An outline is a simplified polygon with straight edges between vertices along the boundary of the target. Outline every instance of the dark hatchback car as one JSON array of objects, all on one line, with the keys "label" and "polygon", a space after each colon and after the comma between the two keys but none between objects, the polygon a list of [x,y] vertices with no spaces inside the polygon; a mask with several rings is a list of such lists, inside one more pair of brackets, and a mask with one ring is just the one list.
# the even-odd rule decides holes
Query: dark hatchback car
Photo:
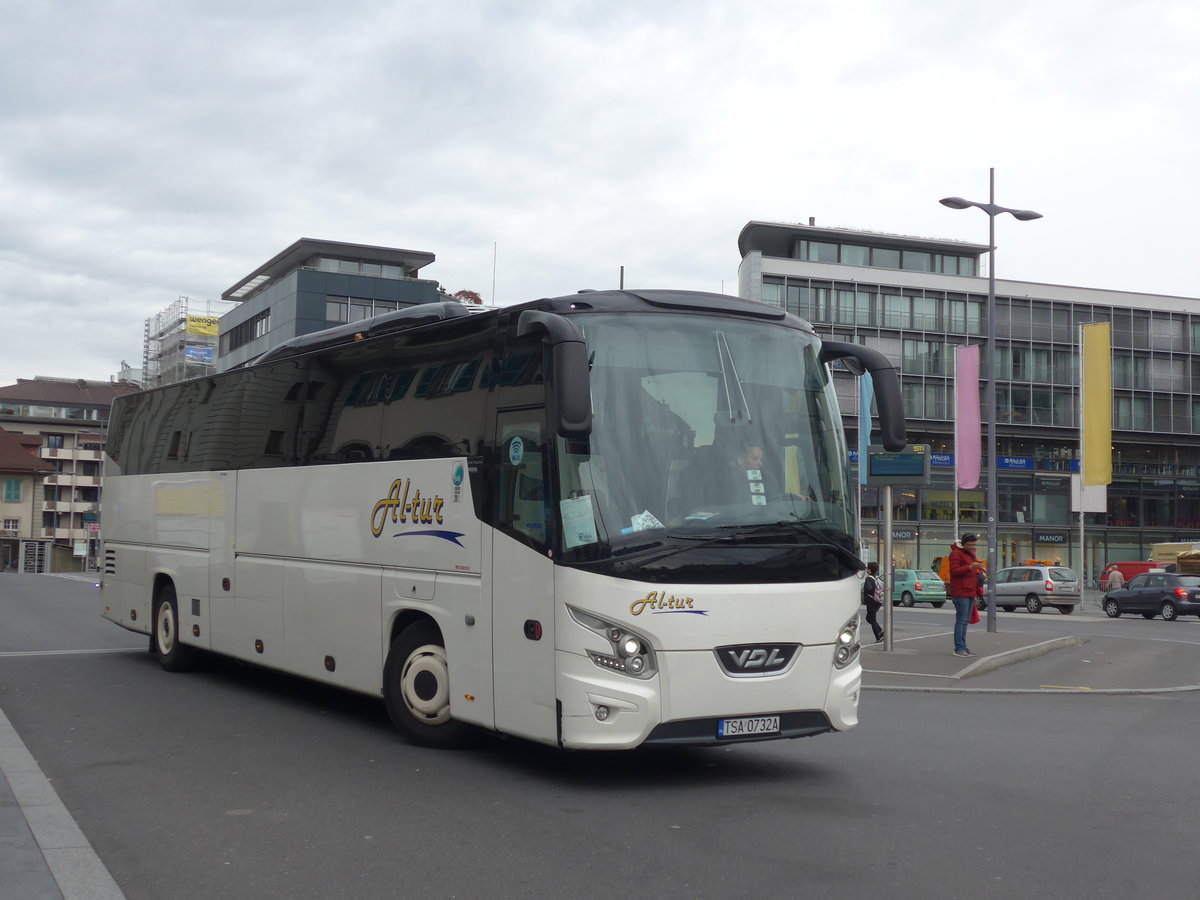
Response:
[{"label": "dark hatchback car", "polygon": [[1184,575],[1160,572],[1135,575],[1125,587],[1107,592],[1104,596],[1103,607],[1106,614],[1114,618],[1126,613],[1141,613],[1147,620],[1160,614],[1166,621],[1175,620],[1180,615],[1189,614],[1200,615],[1200,575]]}]

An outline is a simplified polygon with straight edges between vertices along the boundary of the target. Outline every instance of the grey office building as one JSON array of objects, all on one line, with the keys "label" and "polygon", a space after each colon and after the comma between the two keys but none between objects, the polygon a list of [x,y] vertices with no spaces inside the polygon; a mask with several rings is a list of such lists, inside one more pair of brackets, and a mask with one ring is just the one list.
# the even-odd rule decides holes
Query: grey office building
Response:
[{"label": "grey office building", "polygon": [[[1093,579],[1108,560],[1146,559],[1154,542],[1200,540],[1200,303],[1197,299],[997,279],[997,439],[999,566],[1030,558],[1058,560]],[[912,442],[929,443],[934,449],[932,484],[894,489],[893,553],[896,567],[927,567],[955,538],[955,509],[961,530],[986,530],[984,481],[977,490],[954,491],[954,349],[962,343],[985,343],[987,292],[986,245],[818,226],[754,221],[744,226],[739,237],[739,295],[783,307],[811,322],[824,337],[874,346],[899,365]],[[1105,321],[1112,326],[1113,422],[1113,481],[1107,490],[1107,513],[1087,513],[1081,558],[1078,514],[1072,511],[1071,474],[1079,470],[1078,325]],[[858,413],[857,380],[847,373],[835,373],[849,440],[857,447]],[[876,558],[881,558],[880,511],[876,489],[863,488],[863,530]]]},{"label": "grey office building", "polygon": [[413,305],[440,300],[438,281],[419,278],[419,270],[436,259],[430,252],[301,238],[222,293],[222,300],[239,302],[237,307],[221,316],[217,370],[221,372],[250,360],[269,349],[294,337]]}]

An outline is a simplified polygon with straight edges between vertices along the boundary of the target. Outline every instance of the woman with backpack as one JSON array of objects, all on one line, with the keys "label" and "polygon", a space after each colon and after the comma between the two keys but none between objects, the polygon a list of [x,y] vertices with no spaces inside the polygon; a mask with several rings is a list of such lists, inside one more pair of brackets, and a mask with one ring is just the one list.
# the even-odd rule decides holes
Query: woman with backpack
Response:
[{"label": "woman with backpack", "polygon": [[871,626],[876,642],[883,641],[885,632],[876,619],[883,602],[883,587],[882,580],[879,575],[879,563],[871,561],[867,565],[867,574],[864,579],[863,590],[863,602],[867,607],[866,621]]}]

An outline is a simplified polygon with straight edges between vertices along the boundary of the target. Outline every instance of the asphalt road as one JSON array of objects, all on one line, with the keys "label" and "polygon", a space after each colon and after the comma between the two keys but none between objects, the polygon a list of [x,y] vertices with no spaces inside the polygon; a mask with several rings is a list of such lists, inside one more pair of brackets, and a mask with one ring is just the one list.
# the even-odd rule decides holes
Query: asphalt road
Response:
[{"label": "asphalt road", "polygon": [[[568,897],[962,897],[1195,897],[1193,768],[1200,721],[1200,692],[1135,696],[866,692],[860,727],[843,735],[710,749],[639,751],[619,754],[565,753],[516,741],[486,739],[472,751],[440,752],[410,747],[394,733],[379,702],[224,661],[189,675],[166,674],[145,650],[146,641],[98,619],[98,593],[64,579],[0,577],[0,705],[130,900],[183,898]],[[930,622],[932,614],[905,609],[897,622]],[[1082,616],[1056,617],[1055,626],[1092,627]]]}]

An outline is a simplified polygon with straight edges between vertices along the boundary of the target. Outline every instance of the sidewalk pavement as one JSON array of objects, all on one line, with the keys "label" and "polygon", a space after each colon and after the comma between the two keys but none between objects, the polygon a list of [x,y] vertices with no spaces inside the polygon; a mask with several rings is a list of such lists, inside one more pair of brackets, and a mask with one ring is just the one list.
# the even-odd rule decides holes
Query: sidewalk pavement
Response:
[{"label": "sidewalk pavement", "polygon": [[[931,634],[894,633],[891,651],[882,643],[864,645],[862,653],[863,685],[867,690],[1052,693],[1143,694],[1200,690],[1200,654],[1196,654],[1196,635],[1182,629],[1177,639],[1148,640],[1105,636],[1089,636],[1046,632],[986,631],[975,625],[967,637],[975,657],[961,658],[954,655],[951,628]],[[1011,669],[1017,662],[1030,664]]]},{"label": "sidewalk pavement", "polygon": [[894,637],[892,650],[885,650],[882,643],[866,645],[863,649],[864,685],[869,688],[903,688],[920,689],[934,685],[933,679],[945,683],[936,685],[944,688],[963,687],[962,681],[1026,660],[1035,658],[1060,649],[1085,643],[1084,639],[1073,635],[1056,635],[1043,633],[989,632],[972,629],[969,638],[975,657],[962,659],[953,654],[953,639],[950,631],[915,637]]},{"label": "sidewalk pavement", "polygon": [[123,900],[123,894],[7,718],[0,709],[0,900]]}]

